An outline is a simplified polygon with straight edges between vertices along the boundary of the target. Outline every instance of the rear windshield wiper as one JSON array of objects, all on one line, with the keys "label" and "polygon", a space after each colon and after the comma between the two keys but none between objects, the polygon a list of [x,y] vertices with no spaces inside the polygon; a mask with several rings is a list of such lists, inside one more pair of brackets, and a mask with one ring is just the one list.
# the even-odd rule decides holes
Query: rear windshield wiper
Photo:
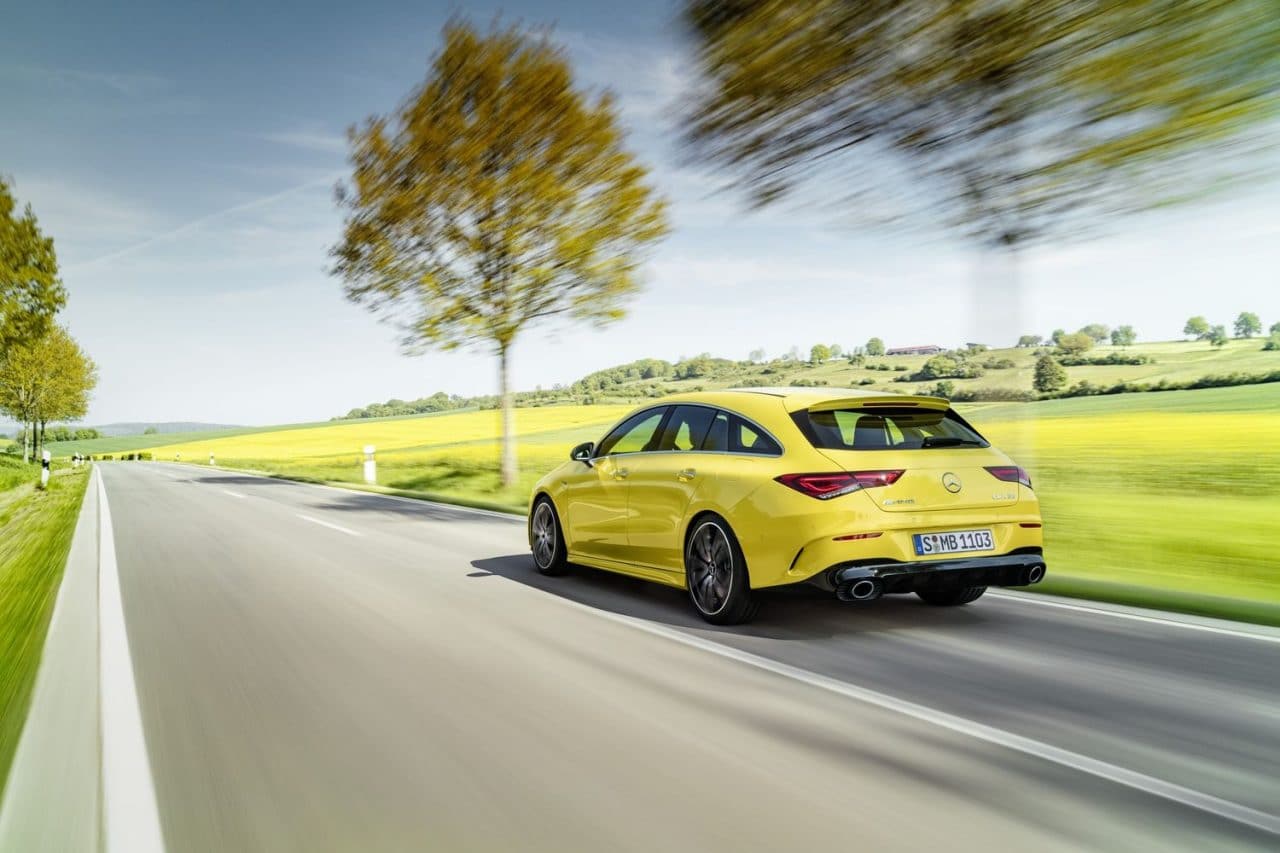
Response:
[{"label": "rear windshield wiper", "polygon": [[931,436],[923,439],[920,445],[921,448],[968,446],[983,446],[982,442],[972,439],[959,437],[945,436]]}]

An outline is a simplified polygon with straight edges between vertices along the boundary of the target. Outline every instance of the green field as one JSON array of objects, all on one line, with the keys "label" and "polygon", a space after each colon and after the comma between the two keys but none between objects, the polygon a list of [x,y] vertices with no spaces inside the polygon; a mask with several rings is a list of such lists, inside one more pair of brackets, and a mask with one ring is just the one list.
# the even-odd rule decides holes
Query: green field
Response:
[{"label": "green field", "polygon": [[47,492],[34,488],[39,476],[37,466],[23,466],[16,477],[6,477],[6,469],[13,471],[13,465],[0,465],[0,792],[21,733],[44,642],[87,480],[88,469],[73,470],[66,468],[55,470]]},{"label": "green field", "polygon": [[[1163,600],[1184,611],[1200,609],[1280,624],[1280,581],[1274,550],[1280,540],[1280,384],[1091,397],[1014,404],[975,404],[959,407],[986,435],[1031,470],[1045,515],[1047,549],[1054,579],[1045,589],[1153,603]],[[219,465],[302,479],[359,485],[362,444],[378,444],[379,486],[389,490],[516,510],[524,509],[532,482],[566,457],[569,448],[580,441],[597,439],[628,407],[597,405],[517,410],[521,482],[509,490],[498,486],[499,415],[490,411],[404,419],[358,421],[219,438],[152,449],[159,460],[181,453],[183,460],[205,463],[213,450]]]}]

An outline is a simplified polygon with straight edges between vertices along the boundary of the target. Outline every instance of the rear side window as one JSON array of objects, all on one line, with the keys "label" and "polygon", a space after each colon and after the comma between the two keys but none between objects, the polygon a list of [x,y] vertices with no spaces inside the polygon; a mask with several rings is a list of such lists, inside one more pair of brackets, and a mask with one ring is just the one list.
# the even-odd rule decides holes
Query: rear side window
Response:
[{"label": "rear side window", "polygon": [[854,408],[831,411],[800,411],[793,414],[797,425],[815,447],[823,449],[846,450],[897,450],[968,446],[987,447],[988,443],[956,413],[950,410],[942,411],[910,407],[878,408]]},{"label": "rear side window", "polygon": [[702,446],[702,450],[769,455],[780,455],[783,449],[759,428],[740,417],[727,412],[717,412],[710,426]]},{"label": "rear side window", "polygon": [[676,406],[665,428],[663,437],[657,449],[667,451],[691,451],[702,447],[717,411],[703,406]]}]

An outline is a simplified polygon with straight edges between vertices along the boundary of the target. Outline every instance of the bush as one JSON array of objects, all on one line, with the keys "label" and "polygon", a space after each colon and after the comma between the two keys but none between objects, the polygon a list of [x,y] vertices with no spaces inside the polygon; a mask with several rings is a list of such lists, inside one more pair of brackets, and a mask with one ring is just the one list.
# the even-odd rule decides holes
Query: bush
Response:
[{"label": "bush", "polygon": [[1114,352],[1104,356],[1062,355],[1056,361],[1065,366],[1106,365],[1139,365],[1155,363],[1155,358],[1145,355],[1132,355],[1119,352]]},{"label": "bush", "polygon": [[859,381],[858,385],[871,385],[875,383],[874,379],[870,377],[865,377]]},{"label": "bush", "polygon": [[1280,331],[1272,331],[1262,348],[1265,351],[1280,351]]},{"label": "bush", "polygon": [[1011,369],[1017,366],[1016,362],[1012,359],[1006,357],[1004,358],[990,358],[981,362],[981,366],[986,369],[992,370],[1007,369]]}]

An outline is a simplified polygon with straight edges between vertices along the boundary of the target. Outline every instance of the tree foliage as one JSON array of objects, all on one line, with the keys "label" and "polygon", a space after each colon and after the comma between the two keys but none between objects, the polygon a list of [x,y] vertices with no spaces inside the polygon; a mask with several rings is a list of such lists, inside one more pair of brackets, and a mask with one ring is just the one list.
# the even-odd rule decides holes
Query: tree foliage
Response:
[{"label": "tree foliage", "polygon": [[1124,347],[1132,346],[1137,341],[1137,333],[1131,325],[1122,325],[1111,332],[1110,337],[1113,346]]},{"label": "tree foliage", "polygon": [[1204,337],[1213,347],[1222,347],[1229,341],[1225,326],[1221,325],[1214,325]]},{"label": "tree foliage", "polygon": [[1240,338],[1251,338],[1261,333],[1262,329],[1262,323],[1259,317],[1256,313],[1246,311],[1240,313],[1234,322],[1234,329],[1235,337]]},{"label": "tree foliage", "polygon": [[6,181],[0,176],[0,357],[13,345],[37,339],[46,331],[51,318],[65,304],[66,294],[58,275],[58,266],[52,238],[43,235],[30,204],[18,215],[16,202]]},{"label": "tree foliage", "polygon": [[1280,19],[1273,0],[959,0],[943,3],[926,0],[685,0],[684,13],[707,82],[690,109],[688,136],[697,155],[721,167],[747,189],[754,204],[769,204],[801,184],[815,193],[832,186],[852,208],[883,208],[862,198],[876,190],[912,205],[883,215],[899,219],[917,214],[946,223],[985,247],[1008,248],[1092,228],[1105,216],[1193,196],[1248,168],[1253,152],[1264,146],[1280,88]]},{"label": "tree foliage", "polygon": [[1016,346],[1020,348],[1032,348],[1040,346],[1043,341],[1042,336],[1036,335],[1022,335],[1018,340]]},{"label": "tree foliage", "polygon": [[882,356],[886,353],[886,348],[883,340],[878,337],[871,337],[865,346],[865,353],[870,356]]},{"label": "tree foliage", "polygon": [[32,433],[38,442],[44,437],[40,431],[49,422],[78,420],[86,415],[91,392],[97,385],[97,367],[63,327],[54,326],[36,341],[11,345],[0,362],[0,410],[21,423],[36,426]]},{"label": "tree foliage", "polygon": [[1083,332],[1065,334],[1060,336],[1057,341],[1057,347],[1060,352],[1070,355],[1078,355],[1092,349],[1095,341],[1091,336]]},{"label": "tree foliage", "polygon": [[810,354],[810,362],[815,365],[823,363],[832,357],[831,347],[825,344],[815,344],[811,347]]},{"label": "tree foliage", "polygon": [[504,415],[503,482],[515,480],[508,356],[518,334],[531,325],[557,316],[602,324],[622,317],[622,304],[639,289],[639,269],[646,249],[667,232],[665,205],[649,185],[647,172],[626,149],[612,95],[591,96],[575,88],[567,58],[543,38],[509,28],[482,35],[462,21],[445,27],[443,48],[433,60],[427,78],[394,114],[374,117],[349,133],[353,176],[338,196],[345,213],[345,234],[333,252],[348,298],[395,319],[410,350],[483,346],[499,356]]},{"label": "tree foliage", "polygon": [[1066,385],[1068,378],[1066,370],[1049,355],[1043,355],[1036,361],[1033,380],[1033,387],[1041,393],[1050,394],[1062,389]]},{"label": "tree foliage", "polygon": [[1183,334],[1197,340],[1203,340],[1207,338],[1210,332],[1211,328],[1210,324],[1205,317],[1197,315],[1189,318],[1184,326]]},{"label": "tree foliage", "polygon": [[1079,332],[1088,336],[1096,343],[1101,343],[1107,340],[1111,332],[1110,328],[1104,324],[1098,323],[1091,323],[1081,328]]}]

